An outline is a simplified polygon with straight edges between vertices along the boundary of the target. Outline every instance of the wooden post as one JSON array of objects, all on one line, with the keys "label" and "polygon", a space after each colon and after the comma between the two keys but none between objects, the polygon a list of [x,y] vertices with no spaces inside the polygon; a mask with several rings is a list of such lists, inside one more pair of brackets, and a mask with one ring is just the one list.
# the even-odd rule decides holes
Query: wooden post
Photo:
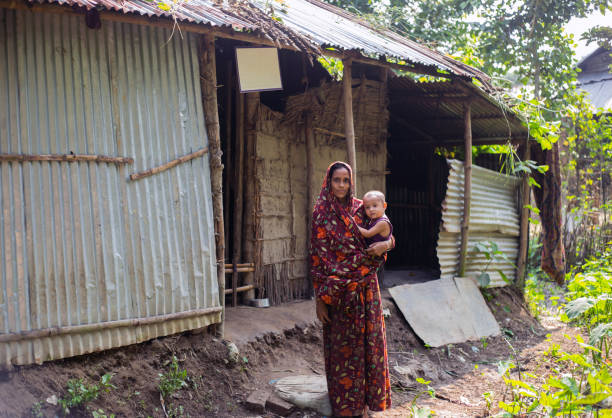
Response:
[{"label": "wooden post", "polygon": [[[305,115],[305,137],[306,159],[306,184],[307,188],[306,201],[307,225],[307,246],[310,246],[313,205],[313,197],[315,193],[314,188],[314,160],[315,140],[313,128],[313,116],[311,112],[307,112]],[[309,274],[310,268],[310,258],[307,259],[307,287],[308,297],[313,297],[313,288],[312,279]]]},{"label": "wooden post", "polygon": [[[240,261],[242,250],[242,231],[243,209],[243,182],[244,152],[244,95],[236,88],[237,99],[236,102],[236,133],[235,166],[234,177],[236,181],[234,205],[233,230],[233,250],[232,263],[236,266]],[[232,278],[232,306],[235,307],[237,303],[238,272],[235,266]]]},{"label": "wooden post", "polygon": [[[529,240],[529,210],[528,206],[530,203],[530,189],[528,180],[529,176],[525,175],[523,178],[521,185],[521,206],[520,229],[519,254],[517,265],[516,287],[522,291],[525,285],[525,277]],[[525,149],[523,155],[523,161],[527,161],[531,158],[530,145],[528,137],[525,141]]]},{"label": "wooden post", "polygon": [[465,267],[467,254],[470,211],[471,198],[472,168],[472,140],[471,117],[471,102],[464,103],[464,121],[465,133],[464,131],[465,147],[464,176],[464,204],[463,217],[461,225],[461,241],[459,265],[458,276],[463,277],[465,273]]},{"label": "wooden post", "polygon": [[343,91],[344,109],[345,131],[346,142],[347,148],[348,162],[353,171],[353,179],[355,187],[354,194],[357,195],[357,175],[356,152],[352,102],[352,59],[344,59],[343,62],[344,69],[343,74]]},{"label": "wooden post", "polygon": [[203,107],[208,135],[210,168],[211,172],[211,185],[213,204],[213,209],[217,266],[217,275],[219,294],[219,302],[222,308],[222,321],[218,329],[221,338],[224,334],[225,300],[225,264],[224,260],[225,246],[223,208],[222,171],[223,171],[222,154],[220,143],[220,132],[217,101],[217,89],[216,64],[214,35],[204,35],[200,48],[200,76],[203,99]]},{"label": "wooden post", "polygon": [[[255,229],[256,209],[256,195],[255,191],[256,169],[256,144],[257,114],[260,100],[260,96],[259,92],[255,92],[246,94],[246,116],[245,135],[246,139],[245,184],[245,200],[243,238],[244,241],[243,258],[246,262],[253,262],[255,258],[256,228]],[[254,273],[247,273],[244,277],[243,285],[254,285]],[[247,300],[255,298],[255,292],[251,289],[244,294],[243,298]]]},{"label": "wooden post", "polygon": [[[233,84],[233,63],[230,59],[227,63],[226,70],[227,78],[225,88],[225,115],[226,147],[225,172],[224,205],[225,213],[224,218],[229,220],[230,198],[230,187],[232,180],[232,125],[233,121],[232,118],[233,114],[232,110]],[[228,238],[230,233],[229,222],[226,222],[224,235]],[[229,246],[226,247],[225,257],[229,260]]]},{"label": "wooden post", "polygon": [[435,237],[439,236],[438,235],[435,230],[436,223],[435,220],[436,215],[435,200],[434,166],[435,160],[434,155],[435,147],[431,147],[427,149],[429,153],[428,158],[428,199],[429,215],[430,245],[430,252],[431,262],[435,264],[436,241]]}]

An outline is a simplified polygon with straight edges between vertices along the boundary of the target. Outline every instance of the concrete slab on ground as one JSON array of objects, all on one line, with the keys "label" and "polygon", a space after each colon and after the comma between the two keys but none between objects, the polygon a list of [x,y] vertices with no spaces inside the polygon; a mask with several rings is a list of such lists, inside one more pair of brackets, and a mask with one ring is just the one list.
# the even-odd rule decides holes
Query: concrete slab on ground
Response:
[{"label": "concrete slab on ground", "polygon": [[226,307],[225,316],[225,339],[232,341],[238,346],[244,345],[257,339],[269,333],[277,333],[281,334],[286,330],[293,329],[296,325],[307,326],[315,324],[316,318],[314,300],[302,301],[292,302],[280,305],[266,308],[259,308],[243,306],[235,307]]},{"label": "concrete slab on ground", "polygon": [[438,347],[448,344],[476,340],[485,337],[500,335],[501,331],[499,326],[485,302],[475,281],[469,278],[457,278],[453,279],[440,279],[418,284],[410,284],[393,287],[388,290],[402,313],[417,335],[427,344],[433,347]]}]

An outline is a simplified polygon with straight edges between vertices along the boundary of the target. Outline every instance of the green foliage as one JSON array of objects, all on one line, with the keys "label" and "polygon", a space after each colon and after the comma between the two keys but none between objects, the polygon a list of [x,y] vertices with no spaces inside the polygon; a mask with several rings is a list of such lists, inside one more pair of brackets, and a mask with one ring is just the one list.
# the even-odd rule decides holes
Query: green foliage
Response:
[{"label": "green foliage", "polygon": [[590,335],[589,343],[598,348],[598,353],[593,356],[604,362],[610,361],[610,352],[612,348],[612,247],[608,246],[605,252],[598,257],[594,257],[586,261],[582,267],[572,274],[568,282],[568,291],[566,295],[568,301],[564,308],[563,320],[570,321],[584,327]]},{"label": "green foliage", "polygon": [[319,63],[323,66],[334,79],[338,81],[342,80],[343,72],[344,68],[342,60],[331,57],[322,56],[317,59]]},{"label": "green foliage", "polygon": [[176,356],[173,356],[167,373],[160,373],[159,376],[160,381],[158,387],[158,388],[163,399],[167,399],[171,395],[188,386],[187,381],[188,378],[186,369],[180,370]]},{"label": "green foliage", "polygon": [[44,406],[42,401],[37,401],[39,402],[34,403],[31,408],[30,411],[32,417],[36,418],[40,418],[44,417],[44,415],[42,411],[43,407]]},{"label": "green foliage", "polygon": [[583,34],[582,39],[586,40],[588,44],[589,43],[596,42],[598,46],[603,47],[607,49],[612,50],[612,27],[600,26],[595,26]]},{"label": "green foliage", "polygon": [[67,382],[67,395],[63,398],[59,399],[58,403],[66,415],[70,413],[70,408],[80,406],[98,398],[101,391],[106,392],[116,388],[111,382],[113,375],[112,373],[108,373],[101,376],[99,383],[92,385],[88,385],[84,383],[83,379],[72,379]]},{"label": "green foliage", "polygon": [[575,339],[584,349],[583,353],[575,354],[564,352],[555,344],[551,344],[551,349],[543,354],[542,362],[546,364],[554,372],[546,377],[525,373],[513,376],[512,371],[516,366],[510,362],[499,362],[498,371],[504,381],[506,388],[503,400],[498,405],[500,409],[510,416],[523,416],[532,414],[542,416],[578,416],[592,414],[596,416],[608,416],[612,410],[602,408],[600,402],[612,396],[612,379],[609,368],[595,362],[590,354],[600,350],[587,344],[579,336]]}]

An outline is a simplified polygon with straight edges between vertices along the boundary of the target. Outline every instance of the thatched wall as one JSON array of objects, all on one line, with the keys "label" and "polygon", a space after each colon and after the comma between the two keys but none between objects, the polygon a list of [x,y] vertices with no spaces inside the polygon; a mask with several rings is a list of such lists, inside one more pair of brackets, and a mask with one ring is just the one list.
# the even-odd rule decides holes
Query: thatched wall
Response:
[{"label": "thatched wall", "polygon": [[[263,271],[258,280],[273,304],[305,297],[308,289],[307,274],[307,229],[308,211],[312,209],[316,196],[307,196],[305,131],[304,112],[311,112],[313,117],[313,127],[340,133],[344,131],[342,84],[330,83],[301,95],[289,98],[284,114],[272,111],[264,106],[260,106],[257,140],[257,179],[260,196],[259,221],[262,244]],[[386,99],[386,89],[384,83],[368,80],[354,80],[353,87],[355,131],[357,148],[358,182],[358,193],[372,189],[385,190],[386,145],[388,113]],[[315,137],[314,170],[313,182],[316,195],[319,191],[325,171],[330,163],[337,160],[347,160],[345,138],[324,133],[314,128]]]}]

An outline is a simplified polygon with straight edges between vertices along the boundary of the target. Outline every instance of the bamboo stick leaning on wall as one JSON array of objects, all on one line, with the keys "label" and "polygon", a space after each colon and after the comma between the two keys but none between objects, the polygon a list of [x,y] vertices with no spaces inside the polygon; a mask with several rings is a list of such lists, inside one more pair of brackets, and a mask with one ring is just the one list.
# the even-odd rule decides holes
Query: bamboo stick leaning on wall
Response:
[{"label": "bamboo stick leaning on wall", "polygon": [[[521,186],[520,207],[520,215],[519,255],[517,265],[516,287],[522,290],[525,285],[525,277],[529,240],[529,211],[530,197],[529,176],[525,175],[522,180]],[[531,157],[529,138],[527,138],[524,144],[525,147],[523,155],[523,161],[528,161]]]},{"label": "bamboo stick leaning on wall", "polygon": [[237,266],[240,260],[242,252],[242,231],[243,209],[244,151],[245,147],[244,140],[244,109],[245,105],[244,100],[244,94],[240,93],[239,88],[236,88],[236,142],[234,164],[235,194],[234,203],[233,232],[233,247],[232,262],[234,266],[232,278],[232,306],[237,306],[237,294],[236,289],[238,286],[238,275]]},{"label": "bamboo stick leaning on wall", "polygon": [[222,308],[222,316],[218,331],[221,337],[224,333],[225,283],[225,264],[224,260],[225,246],[223,208],[222,172],[223,166],[221,161],[222,155],[220,141],[220,131],[217,101],[217,89],[215,42],[213,35],[204,35],[201,41],[199,54],[200,58],[200,76],[203,99],[203,107],[210,151],[209,156],[211,175],[211,188],[212,192],[217,266],[217,275],[219,294],[219,302]]},{"label": "bamboo stick leaning on wall", "polygon": [[129,176],[132,181],[138,180],[147,177],[166,171],[178,165],[192,160],[198,158],[202,156],[208,152],[208,148],[203,148],[196,151],[186,155],[177,158],[159,166],[154,167],[140,172],[134,173]]},{"label": "bamboo stick leaning on wall", "polygon": [[461,225],[461,240],[459,264],[458,276],[463,277],[465,273],[465,267],[467,254],[469,235],[469,225],[471,201],[472,171],[472,140],[471,117],[471,102],[467,101],[464,105],[464,121],[465,133],[464,131],[465,147],[464,176],[464,204],[463,217]]},{"label": "bamboo stick leaning on wall", "polygon": [[[255,225],[256,213],[256,195],[255,191],[256,171],[256,155],[257,117],[260,100],[260,96],[259,92],[246,93],[246,103],[245,140],[246,144],[245,177],[245,200],[243,238],[244,243],[243,254],[243,259],[250,262],[255,259],[255,253],[256,231]],[[254,275],[248,272],[243,279],[243,285],[254,285]],[[254,290],[249,290],[244,294],[243,298],[247,300],[255,297]]]},{"label": "bamboo stick leaning on wall", "polygon": [[355,190],[353,191],[356,196],[357,194],[357,175],[356,154],[355,137],[353,116],[352,95],[352,59],[344,59],[343,62],[344,67],[343,76],[343,92],[344,110],[345,132],[348,160],[349,165],[352,167],[353,173],[353,178]]}]

